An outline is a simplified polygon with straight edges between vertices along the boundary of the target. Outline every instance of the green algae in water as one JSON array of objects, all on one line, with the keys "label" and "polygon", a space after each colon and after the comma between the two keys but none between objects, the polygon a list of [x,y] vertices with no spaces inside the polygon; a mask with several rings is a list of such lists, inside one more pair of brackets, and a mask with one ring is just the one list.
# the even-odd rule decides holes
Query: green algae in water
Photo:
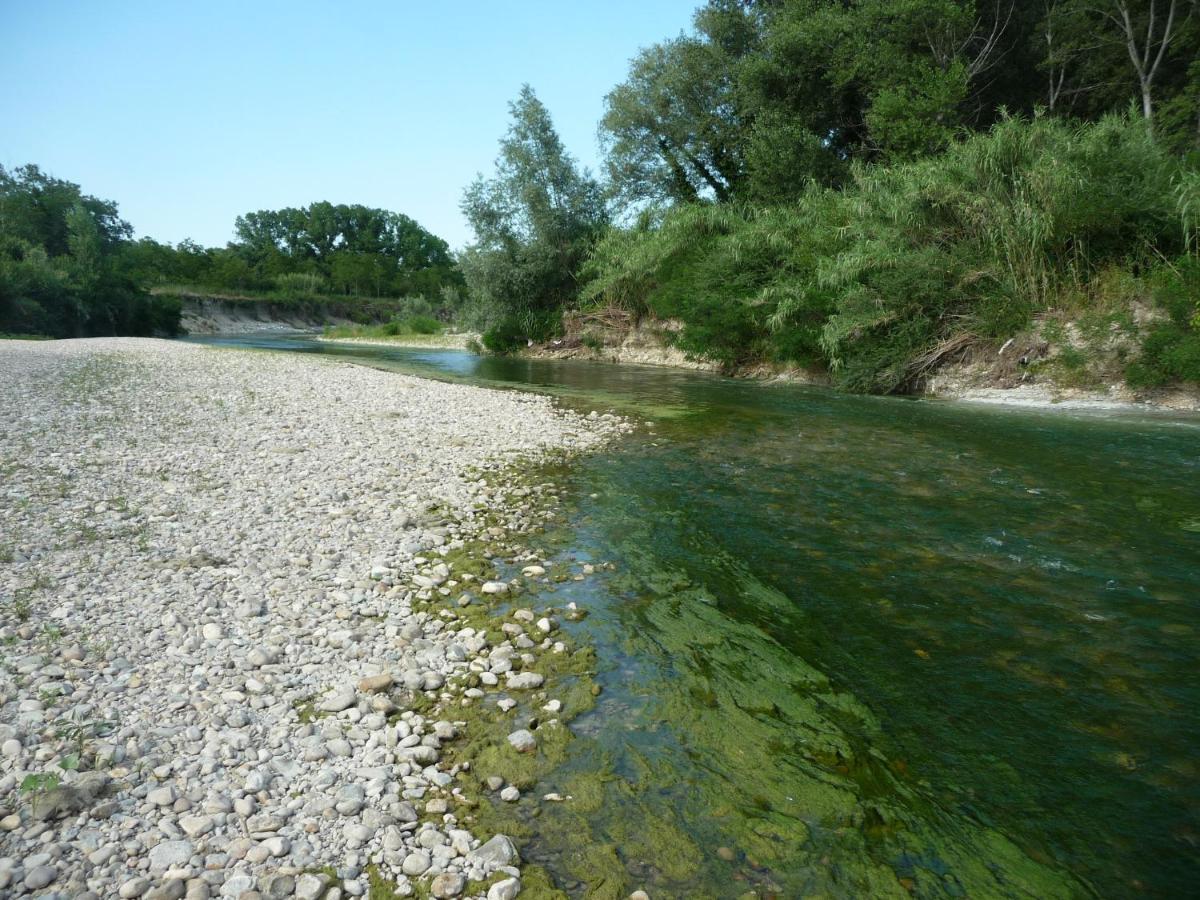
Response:
[{"label": "green algae in water", "polygon": [[[567,545],[577,556],[616,561],[622,581],[556,584],[555,603],[576,600],[590,612],[584,638],[597,642],[602,693],[595,711],[581,716],[562,764],[541,776],[538,791],[580,786],[581,803],[530,803],[524,852],[547,868],[530,870],[576,897],[621,881],[657,896],[1185,896],[1197,883],[1199,692],[1194,675],[1198,538],[1186,525],[1200,520],[1200,484],[1194,423],[1150,418],[1093,418],[844,396],[811,389],[746,384],[690,373],[605,366],[473,360],[461,355],[411,354],[395,365],[535,388],[564,388],[581,405],[590,396],[688,411],[655,421],[656,434],[580,463],[572,479],[582,504]],[[687,883],[668,878],[655,860],[682,842],[678,856],[700,866]],[[674,823],[662,847],[637,827],[638,820]],[[566,851],[582,843],[614,849],[590,859]]]}]

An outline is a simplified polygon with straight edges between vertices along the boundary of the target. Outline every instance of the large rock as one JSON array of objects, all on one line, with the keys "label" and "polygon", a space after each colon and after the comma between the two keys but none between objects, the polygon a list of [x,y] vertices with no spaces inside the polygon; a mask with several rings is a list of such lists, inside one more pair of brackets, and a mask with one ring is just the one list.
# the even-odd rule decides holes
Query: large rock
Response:
[{"label": "large rock", "polygon": [[487,900],[513,900],[519,895],[522,886],[520,880],[516,878],[509,878],[492,885],[487,894]]},{"label": "large rock", "polygon": [[191,842],[186,840],[168,840],[157,844],[149,853],[150,868],[152,872],[159,872],[186,865],[194,853],[194,848]]},{"label": "large rock", "polygon": [[525,689],[532,689],[541,687],[544,682],[544,676],[539,673],[533,672],[525,672],[515,673],[509,672],[507,675],[507,687],[514,690]]},{"label": "large rock", "polygon": [[393,679],[391,675],[385,673],[375,675],[367,676],[361,679],[358,684],[359,691],[366,693],[376,693],[388,690],[393,685]]},{"label": "large rock", "polygon": [[358,699],[353,687],[342,687],[333,692],[320,703],[319,710],[327,712],[340,712],[354,705]]},{"label": "large rock", "polygon": [[327,875],[319,873],[306,873],[301,875],[296,879],[295,888],[295,896],[300,900],[316,900],[323,895],[331,880]]},{"label": "large rock", "polygon": [[430,885],[430,893],[432,897],[441,900],[459,897],[465,887],[466,881],[463,875],[457,873],[447,872],[439,875],[433,879]]},{"label": "large rock", "polygon": [[537,743],[536,739],[532,733],[525,729],[520,729],[508,735],[507,741],[519,752],[534,752],[537,747]]},{"label": "large rock", "polygon": [[504,834],[497,834],[479,847],[467,854],[467,863],[481,863],[491,868],[512,865],[519,861],[519,855],[511,839]]}]

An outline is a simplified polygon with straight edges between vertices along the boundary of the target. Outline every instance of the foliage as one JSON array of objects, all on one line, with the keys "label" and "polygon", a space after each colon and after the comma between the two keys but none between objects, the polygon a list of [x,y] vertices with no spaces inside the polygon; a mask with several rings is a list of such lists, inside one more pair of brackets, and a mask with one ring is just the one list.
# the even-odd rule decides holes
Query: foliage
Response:
[{"label": "foliage", "polygon": [[1135,100],[1169,150],[1200,149],[1200,20],[1187,0],[1131,0],[1098,4],[1085,0],[1049,0],[1035,4],[973,0],[791,0],[784,2],[710,0],[696,13],[693,32],[646,48],[632,60],[627,78],[609,93],[600,127],[613,194],[630,210],[655,202],[693,202],[699,198],[780,202],[799,197],[808,181],[838,185],[850,161],[895,163],[941,152],[964,130],[986,130],[1007,114],[1031,116],[1038,108],[1095,121]]},{"label": "foliage", "polygon": [[565,151],[551,121],[549,113],[527,84],[510,107],[512,122],[501,144],[493,178],[477,177],[464,193],[462,209],[477,239],[464,253],[460,263],[472,297],[473,317],[480,327],[494,331],[491,344],[510,348],[522,337],[542,340],[557,332],[559,311],[574,302],[578,289],[577,269],[608,221],[599,186]]},{"label": "foliage", "polygon": [[281,294],[286,297],[438,295],[442,290],[463,284],[446,242],[430,233],[409,217],[398,213],[363,206],[317,202],[306,207],[255,211],[238,217],[235,222],[236,240],[224,248],[204,248],[186,240],[173,248],[144,237],[126,250],[132,268],[149,284],[182,284],[209,290]]},{"label": "foliage", "polygon": [[337,338],[384,338],[417,335],[425,336],[441,334],[443,327],[442,323],[428,315],[422,314],[410,314],[406,316],[398,316],[384,323],[372,326],[356,325],[342,325],[325,327],[324,333],[326,337]]},{"label": "foliage", "polygon": [[[454,317],[461,306],[462,277],[446,243],[404,215],[362,206],[316,203],[300,209],[264,210],[237,217],[237,240],[224,248],[206,248],[187,240],[173,246],[148,238],[132,241],[132,228],[118,216],[116,204],[83,194],[78,185],[49,177],[32,165],[9,172],[0,167],[0,331],[67,337],[104,334],[174,334],[178,332],[182,297],[213,296],[226,301],[260,301],[363,321],[420,316]],[[442,298],[436,306],[424,301],[424,295]]]},{"label": "foliage", "polygon": [[1140,355],[1128,367],[1126,376],[1130,384],[1138,387],[1161,386],[1177,380],[1200,383],[1200,256],[1189,256],[1178,261],[1178,265],[1159,268],[1154,293],[1156,304],[1167,313],[1168,320],[1155,326],[1144,340]]},{"label": "foliage", "polygon": [[1003,119],[990,131],[953,144],[942,154],[891,166],[855,166],[841,189],[810,187],[792,204],[756,208],[733,204],[681,206],[631,229],[611,231],[592,256],[585,298],[683,322],[677,343],[686,350],[731,364],[759,358],[824,361],[840,384],[856,391],[904,390],[944,358],[975,343],[1006,338],[1029,323],[1033,312],[1048,308],[1110,266],[1146,266],[1183,249],[1188,233],[1181,184],[1190,184],[1141,121],[1112,116],[1087,126],[1042,117]]},{"label": "foliage", "polygon": [[131,227],[119,218],[116,205],[82,193],[80,186],[45,175],[32,164],[9,172],[0,166],[0,331],[68,337],[107,334],[176,334],[180,311],[177,301],[150,296],[138,285],[124,264],[123,249],[130,243]]}]

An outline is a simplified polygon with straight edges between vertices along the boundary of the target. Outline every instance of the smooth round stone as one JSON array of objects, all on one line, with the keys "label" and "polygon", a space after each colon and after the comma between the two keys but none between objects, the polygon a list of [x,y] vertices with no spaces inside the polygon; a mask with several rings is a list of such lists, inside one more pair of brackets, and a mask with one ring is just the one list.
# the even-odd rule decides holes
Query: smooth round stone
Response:
[{"label": "smooth round stone", "polygon": [[26,875],[24,881],[24,886],[29,890],[40,890],[46,887],[56,880],[58,874],[56,869],[48,865],[38,865],[30,870]]},{"label": "smooth round stone", "polygon": [[407,855],[404,859],[401,867],[404,874],[412,876],[417,876],[422,874],[429,869],[431,862],[431,858],[429,853],[422,851],[416,851]]},{"label": "smooth round stone", "polygon": [[515,878],[510,878],[493,884],[487,894],[487,900],[515,900],[521,890],[521,883],[519,879]]},{"label": "smooth round stone", "polygon": [[430,893],[432,897],[442,900],[459,897],[464,889],[466,881],[463,875],[456,873],[442,873],[434,878],[430,885]]}]

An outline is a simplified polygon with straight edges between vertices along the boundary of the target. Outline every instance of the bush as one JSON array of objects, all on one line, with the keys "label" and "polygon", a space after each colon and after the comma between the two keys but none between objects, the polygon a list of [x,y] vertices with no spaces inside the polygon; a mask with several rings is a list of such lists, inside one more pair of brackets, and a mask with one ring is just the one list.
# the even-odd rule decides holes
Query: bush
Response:
[{"label": "bush", "polygon": [[[909,389],[941,362],[975,343],[998,343],[1030,325],[1034,314],[1072,297],[1090,297],[1089,282],[1113,271],[1149,271],[1161,257],[1181,252],[1197,231],[1198,183],[1152,140],[1144,123],[1136,118],[1110,117],[1091,125],[1044,118],[1003,120],[989,132],[971,136],[939,155],[900,165],[852,168],[848,183],[840,189],[810,187],[793,203],[765,208],[696,204],[671,209],[658,222],[610,232],[591,256],[583,299],[683,322],[675,342],[687,351],[732,364],[763,358],[824,362],[840,385],[856,391],[888,392]],[[1194,317],[1196,288],[1184,285],[1162,303]],[[1182,366],[1187,353],[1180,348],[1169,357]]]},{"label": "bush", "polygon": [[503,354],[511,352],[524,345],[525,341],[523,330],[518,322],[513,319],[506,319],[483,332],[481,336],[481,342],[484,349],[492,353]]},{"label": "bush", "polygon": [[1200,258],[1188,255],[1171,266],[1161,266],[1155,273],[1153,294],[1156,304],[1167,312],[1170,321],[1154,328],[1144,339],[1139,356],[1127,367],[1126,379],[1134,387],[1162,386],[1175,381],[1200,382]]},{"label": "bush", "polygon": [[1130,385],[1136,387],[1149,387],[1162,386],[1175,381],[1184,381],[1200,383],[1200,333],[1171,324],[1157,327],[1144,339],[1140,356],[1127,368],[1126,379]]},{"label": "bush", "polygon": [[440,333],[442,329],[441,323],[429,316],[425,315],[418,315],[407,319],[406,326],[411,333],[425,335],[431,335]]}]

